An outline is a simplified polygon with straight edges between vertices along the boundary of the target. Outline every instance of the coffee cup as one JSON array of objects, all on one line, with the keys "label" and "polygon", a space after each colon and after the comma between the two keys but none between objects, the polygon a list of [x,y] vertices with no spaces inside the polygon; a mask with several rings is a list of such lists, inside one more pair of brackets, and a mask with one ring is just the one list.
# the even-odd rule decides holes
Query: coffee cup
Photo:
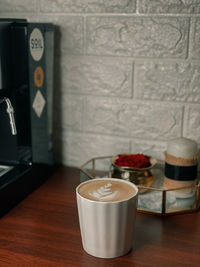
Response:
[{"label": "coffee cup", "polygon": [[138,188],[133,183],[121,179],[109,178],[97,178],[99,179],[94,179],[81,183],[76,189],[77,204],[83,249],[89,254],[101,258],[112,258],[121,256],[129,252],[133,246],[134,228],[136,213],[138,193]]}]

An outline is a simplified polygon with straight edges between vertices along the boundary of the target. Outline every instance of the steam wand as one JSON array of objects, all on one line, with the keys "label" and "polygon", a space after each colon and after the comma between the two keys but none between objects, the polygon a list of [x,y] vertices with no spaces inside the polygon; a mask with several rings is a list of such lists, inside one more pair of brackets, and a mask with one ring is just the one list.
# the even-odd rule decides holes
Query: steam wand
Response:
[{"label": "steam wand", "polygon": [[10,121],[11,129],[13,135],[16,135],[17,133],[15,122],[14,115],[14,111],[13,107],[9,98],[5,97],[1,98],[0,99],[0,104],[4,102],[6,102],[7,106],[7,112],[9,116]]}]

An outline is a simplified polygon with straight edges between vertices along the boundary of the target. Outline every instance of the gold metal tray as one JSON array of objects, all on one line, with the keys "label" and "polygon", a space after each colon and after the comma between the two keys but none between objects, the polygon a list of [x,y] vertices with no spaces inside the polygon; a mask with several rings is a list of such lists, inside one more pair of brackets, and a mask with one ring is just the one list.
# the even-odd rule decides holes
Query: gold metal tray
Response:
[{"label": "gold metal tray", "polygon": [[[164,162],[157,159],[157,164],[155,164],[151,170],[153,177],[153,181],[149,183],[138,184],[139,191],[138,204],[138,212],[148,213],[152,214],[165,216],[174,214],[187,213],[198,211],[200,206],[200,178],[198,172],[198,177],[196,185],[189,187],[185,187],[169,189],[165,189],[163,185],[164,175]],[[105,156],[103,157],[98,157],[92,158],[83,164],[80,168],[80,182],[92,179],[103,177],[113,177],[113,167],[112,160],[113,156]],[[121,174],[117,178],[115,174],[115,178],[124,179],[128,179],[125,177],[121,177]],[[187,193],[183,193],[183,189],[187,189]]]}]

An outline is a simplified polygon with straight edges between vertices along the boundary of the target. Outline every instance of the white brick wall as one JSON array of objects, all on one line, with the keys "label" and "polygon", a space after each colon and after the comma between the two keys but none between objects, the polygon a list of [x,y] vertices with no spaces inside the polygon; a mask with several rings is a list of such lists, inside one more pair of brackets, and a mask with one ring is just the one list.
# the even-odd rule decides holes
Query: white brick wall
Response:
[{"label": "white brick wall", "polygon": [[109,155],[122,152],[141,152],[162,158],[166,145],[166,141],[172,138],[182,136],[191,138],[200,143],[200,0],[187,0],[183,1],[175,0],[77,0],[5,0],[0,2],[0,17],[16,17],[27,18],[31,21],[49,21],[56,24],[56,77],[54,139],[56,160],[66,165],[79,166],[91,157]]}]

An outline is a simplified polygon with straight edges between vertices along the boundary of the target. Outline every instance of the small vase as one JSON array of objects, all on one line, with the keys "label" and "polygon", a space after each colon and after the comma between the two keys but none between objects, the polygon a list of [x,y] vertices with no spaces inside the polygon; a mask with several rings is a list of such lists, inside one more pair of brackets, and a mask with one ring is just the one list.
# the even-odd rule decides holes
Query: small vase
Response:
[{"label": "small vase", "polygon": [[[118,156],[114,156],[112,159],[112,166],[111,177],[116,178],[127,180],[135,184],[136,185],[148,187],[151,187],[153,183],[153,175],[151,170],[157,162],[158,161],[154,158],[147,156],[149,158],[150,162],[151,165],[149,167],[145,168],[137,168],[122,166],[117,166],[115,163],[116,159],[117,161]],[[139,188],[139,193],[142,193],[148,190],[148,189]],[[123,154],[126,155],[130,155],[128,154]]]}]

